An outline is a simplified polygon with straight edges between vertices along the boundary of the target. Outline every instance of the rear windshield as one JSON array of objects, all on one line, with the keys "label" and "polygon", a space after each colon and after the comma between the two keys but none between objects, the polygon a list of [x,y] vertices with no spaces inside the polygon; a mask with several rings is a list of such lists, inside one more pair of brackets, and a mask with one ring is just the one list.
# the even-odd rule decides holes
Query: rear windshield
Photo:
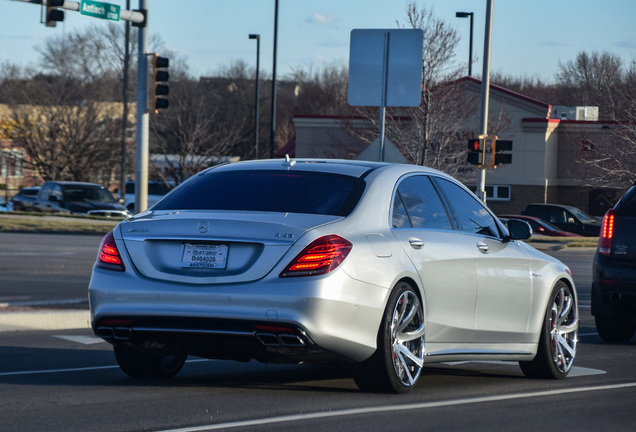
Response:
[{"label": "rear windshield", "polygon": [[356,207],[364,189],[364,181],[357,178],[343,175],[302,171],[290,172],[285,170],[239,171],[218,171],[212,170],[189,181],[173,193],[154,206],[153,210],[227,210],[281,212],[346,216]]}]

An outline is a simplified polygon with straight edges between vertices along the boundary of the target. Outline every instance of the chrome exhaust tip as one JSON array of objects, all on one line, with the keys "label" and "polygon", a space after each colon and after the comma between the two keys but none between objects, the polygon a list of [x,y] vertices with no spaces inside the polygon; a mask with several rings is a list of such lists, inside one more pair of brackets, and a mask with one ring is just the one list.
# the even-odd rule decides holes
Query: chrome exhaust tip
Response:
[{"label": "chrome exhaust tip", "polygon": [[256,336],[258,340],[262,345],[267,346],[280,346],[281,344],[276,335],[272,333],[257,333]]},{"label": "chrome exhaust tip", "polygon": [[122,340],[129,340],[132,334],[132,328],[128,327],[115,327],[113,331],[113,336],[115,339]]},{"label": "chrome exhaust tip", "polygon": [[283,346],[290,347],[301,347],[305,346],[305,342],[300,336],[291,334],[278,334],[278,339]]}]

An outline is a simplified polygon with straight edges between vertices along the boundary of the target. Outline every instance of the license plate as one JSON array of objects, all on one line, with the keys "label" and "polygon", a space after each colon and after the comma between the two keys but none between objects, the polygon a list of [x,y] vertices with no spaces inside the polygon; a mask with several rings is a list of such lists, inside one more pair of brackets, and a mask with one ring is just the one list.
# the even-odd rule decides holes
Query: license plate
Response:
[{"label": "license plate", "polygon": [[226,262],[228,249],[228,245],[189,244],[191,243],[185,243],[184,245],[182,257],[182,268],[218,268],[222,269],[226,268]]}]

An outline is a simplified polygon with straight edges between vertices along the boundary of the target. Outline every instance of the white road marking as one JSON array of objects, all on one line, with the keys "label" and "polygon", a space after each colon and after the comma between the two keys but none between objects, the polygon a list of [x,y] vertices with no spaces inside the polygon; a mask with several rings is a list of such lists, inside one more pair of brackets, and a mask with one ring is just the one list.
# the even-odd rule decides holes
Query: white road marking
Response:
[{"label": "white road marking", "polygon": [[90,345],[100,343],[105,343],[105,341],[101,338],[93,336],[71,335],[52,335],[52,337],[73,342],[78,343],[84,345]]},{"label": "white road marking", "polygon": [[[22,371],[4,372],[0,372],[0,377],[5,376],[35,375],[38,374],[61,373],[76,372],[92,371],[110,369],[117,369],[120,367],[116,365],[112,365],[108,366],[96,366],[92,367],[72,368],[53,369],[43,370]],[[196,358],[191,360],[186,361],[186,363],[194,363],[212,361],[216,361],[214,360],[204,359],[200,358]]]},{"label": "white road marking", "polygon": [[[603,370],[581,367],[577,366],[573,366],[566,378],[585,376],[600,375],[608,373]],[[507,365],[511,366],[518,367],[518,363],[513,361],[487,361],[468,361],[446,362],[440,363],[443,364],[453,366],[472,363],[477,364],[481,363],[484,364],[490,364]]]},{"label": "white road marking", "polygon": [[283,416],[200,426],[166,430],[158,432],[197,432],[248,427],[290,422],[358,415],[373,414],[384,412],[409,411],[490,402],[550,396],[565,394],[614,390],[636,387],[636,382],[592,387],[584,387],[556,390],[531,392],[460,399],[445,401],[430,402],[411,404],[379,406],[341,410],[337,411],[321,412]]},{"label": "white road marking", "polygon": [[117,369],[119,366],[100,366],[96,367],[75,368],[55,369],[41,370],[25,371],[3,372],[0,373],[0,377],[3,376],[9,376],[32,375],[42,374],[59,373],[74,372],[89,371],[111,369]]}]

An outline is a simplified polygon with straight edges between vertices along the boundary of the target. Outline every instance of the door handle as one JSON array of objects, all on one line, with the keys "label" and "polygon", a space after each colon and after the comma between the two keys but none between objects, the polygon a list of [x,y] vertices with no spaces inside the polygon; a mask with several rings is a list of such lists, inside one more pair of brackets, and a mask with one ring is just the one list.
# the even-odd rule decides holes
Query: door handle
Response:
[{"label": "door handle", "polygon": [[488,245],[484,243],[477,243],[477,247],[480,252],[484,253],[484,254],[489,252],[490,249]]},{"label": "door handle", "polygon": [[420,249],[424,246],[424,242],[417,238],[409,238],[408,242],[413,249]]}]

